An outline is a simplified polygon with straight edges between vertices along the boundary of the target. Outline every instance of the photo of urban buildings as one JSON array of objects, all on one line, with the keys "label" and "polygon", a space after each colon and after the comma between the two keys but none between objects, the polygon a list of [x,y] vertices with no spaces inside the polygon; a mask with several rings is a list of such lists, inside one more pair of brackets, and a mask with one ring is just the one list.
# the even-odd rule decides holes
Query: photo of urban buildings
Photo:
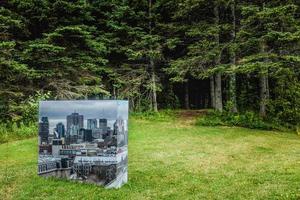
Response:
[{"label": "photo of urban buildings", "polygon": [[118,188],[127,182],[128,144],[128,101],[112,100],[87,100],[85,101],[41,101],[39,111],[39,123],[38,144],[39,146],[38,175],[47,177],[52,176],[73,180],[77,180],[81,182],[94,183],[110,188]]}]

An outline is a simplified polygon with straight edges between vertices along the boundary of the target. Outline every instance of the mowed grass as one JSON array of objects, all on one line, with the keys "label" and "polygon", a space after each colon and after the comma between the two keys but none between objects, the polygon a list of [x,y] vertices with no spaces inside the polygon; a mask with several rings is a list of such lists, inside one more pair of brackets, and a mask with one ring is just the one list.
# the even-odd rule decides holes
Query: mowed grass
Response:
[{"label": "mowed grass", "polygon": [[144,199],[212,199],[300,199],[300,136],[290,133],[285,133],[253,130],[241,128],[215,127],[198,127],[181,119],[171,120],[163,122],[131,119],[129,137],[129,182],[121,188],[108,190],[94,185],[84,184],[52,178],[47,179],[36,176],[37,166],[37,139],[29,139],[0,145],[0,199],[129,199],[139,200]]}]

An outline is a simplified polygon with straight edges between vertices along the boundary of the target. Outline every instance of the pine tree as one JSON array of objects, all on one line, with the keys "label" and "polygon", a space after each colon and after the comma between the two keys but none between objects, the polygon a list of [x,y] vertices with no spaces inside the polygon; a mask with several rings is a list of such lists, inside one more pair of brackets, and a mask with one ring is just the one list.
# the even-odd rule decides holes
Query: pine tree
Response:
[{"label": "pine tree", "polygon": [[20,53],[16,46],[19,44],[14,40],[18,39],[20,40],[28,34],[26,27],[24,23],[24,19],[16,13],[4,8],[0,8],[0,73],[0,80],[1,78],[0,87],[0,112],[1,116],[0,121],[20,121],[21,117],[20,106],[20,102],[26,98],[32,92],[30,87],[26,87],[26,83],[29,83],[31,79],[31,71],[28,66],[24,64],[19,61]]},{"label": "pine tree", "polygon": [[[267,4],[263,2],[259,2],[256,4],[249,5],[242,8],[242,14],[244,18],[242,21],[241,28],[238,34],[241,49],[248,49],[242,55],[241,65],[240,69],[246,73],[255,72],[259,75],[260,95],[260,115],[265,118],[270,95],[269,86],[269,77],[272,76],[273,72],[283,68],[286,66],[285,60],[288,55],[294,51],[294,45],[291,45],[291,41],[297,41],[299,38],[299,27],[294,14],[297,7],[292,4],[286,4],[282,3],[273,5],[272,3]],[[283,45],[285,41],[287,45]]]}]

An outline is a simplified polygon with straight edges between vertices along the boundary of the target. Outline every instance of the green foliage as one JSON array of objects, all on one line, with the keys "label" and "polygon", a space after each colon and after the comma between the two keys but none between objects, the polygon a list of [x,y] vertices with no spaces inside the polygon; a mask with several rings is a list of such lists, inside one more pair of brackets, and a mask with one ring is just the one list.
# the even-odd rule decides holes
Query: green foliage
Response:
[{"label": "green foliage", "polygon": [[[291,70],[291,68],[283,68],[276,72],[276,84],[274,87],[274,95],[276,95],[275,99],[270,100],[268,107],[270,115],[269,118],[271,118],[279,123],[291,128],[294,128],[300,125],[300,86],[299,75],[299,70]],[[297,72],[297,74],[294,73]]]},{"label": "green foliage", "polygon": [[236,126],[249,128],[253,129],[272,130],[284,130],[284,128],[280,128],[276,125],[265,121],[261,118],[257,114],[253,112],[248,112],[250,111],[241,114],[229,112],[227,111],[223,112],[211,111],[206,115],[198,118],[197,122],[196,123],[197,125],[206,126]]},{"label": "green foliage", "polygon": [[[1,110],[3,115],[7,115],[7,117],[2,119],[2,121],[0,121],[0,123],[5,123],[9,126],[10,123],[14,124],[15,123],[28,125],[32,123],[35,123],[38,118],[38,107],[39,101],[48,99],[50,95],[49,93],[41,94],[43,93],[38,92],[34,95],[30,96],[24,100],[17,103],[16,102],[14,103],[10,102],[8,106],[2,106],[6,109]],[[9,121],[3,120],[7,118],[9,119]]]},{"label": "green foliage", "polygon": [[36,123],[37,118],[38,120],[39,103],[40,101],[49,99],[50,95],[50,93],[47,93],[43,94],[39,92],[32,96],[29,96],[29,98],[19,104],[20,105],[14,108],[14,109],[19,111],[21,119],[16,122],[21,122],[26,125],[33,124],[31,123]]},{"label": "green foliage", "polygon": [[18,125],[14,123],[10,123],[9,126],[5,124],[0,124],[0,144],[3,143],[17,140],[29,138],[36,136],[37,136],[37,131],[38,133],[37,127],[35,123],[29,124],[23,125],[25,124],[20,124]]},{"label": "green foliage", "polygon": [[101,94],[107,94],[108,92],[101,87],[101,67],[104,67],[107,61],[103,56],[108,52],[103,42],[99,38],[95,38],[90,31],[95,31],[93,27],[79,26],[65,26],[55,29],[53,32],[46,34],[44,39],[30,42],[24,52],[24,62],[35,68],[37,75],[35,81],[39,86],[44,88],[44,90],[51,91],[54,97],[60,99],[78,98],[78,97]]},{"label": "green foliage", "polygon": [[[229,88],[236,88],[236,93],[238,109],[243,113],[249,110],[257,112],[260,106],[260,95],[259,76],[264,75],[269,79],[269,94],[267,102],[267,118],[290,127],[299,126],[299,93],[300,39],[299,2],[294,0],[290,1],[226,1],[222,0],[206,1],[202,0],[176,1],[166,0],[151,1],[126,0],[122,1],[92,0],[34,0],[28,1],[13,0],[1,2],[0,19],[0,122],[28,122],[33,120],[35,114],[27,105],[37,93],[46,94],[53,99],[111,98],[128,99],[130,103],[130,109],[137,112],[148,111],[153,108],[154,90],[157,94],[159,108],[177,108],[183,92],[176,86],[191,80],[206,79],[217,74],[222,74],[223,94],[224,103],[228,101],[235,91]],[[191,94],[191,96],[205,96],[205,101],[209,102],[208,94]],[[236,78],[236,84],[228,84],[232,75]],[[191,101],[199,102],[204,100],[190,98]],[[191,88],[199,85],[190,85]]]}]

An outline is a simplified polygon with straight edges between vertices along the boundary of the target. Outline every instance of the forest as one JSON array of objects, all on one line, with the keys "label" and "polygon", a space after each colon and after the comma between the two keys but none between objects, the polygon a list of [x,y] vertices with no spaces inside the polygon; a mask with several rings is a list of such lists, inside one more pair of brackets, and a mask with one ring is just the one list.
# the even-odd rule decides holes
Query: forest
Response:
[{"label": "forest", "polygon": [[130,111],[137,112],[150,111],[155,112],[165,109],[214,109],[217,116],[233,120],[245,115],[292,129],[299,127],[300,113],[300,2],[295,0],[274,0],[270,1],[260,0],[171,0],[56,0],[1,0],[0,13],[0,123],[29,124],[36,121],[37,102],[42,99],[127,99],[130,104]]}]

